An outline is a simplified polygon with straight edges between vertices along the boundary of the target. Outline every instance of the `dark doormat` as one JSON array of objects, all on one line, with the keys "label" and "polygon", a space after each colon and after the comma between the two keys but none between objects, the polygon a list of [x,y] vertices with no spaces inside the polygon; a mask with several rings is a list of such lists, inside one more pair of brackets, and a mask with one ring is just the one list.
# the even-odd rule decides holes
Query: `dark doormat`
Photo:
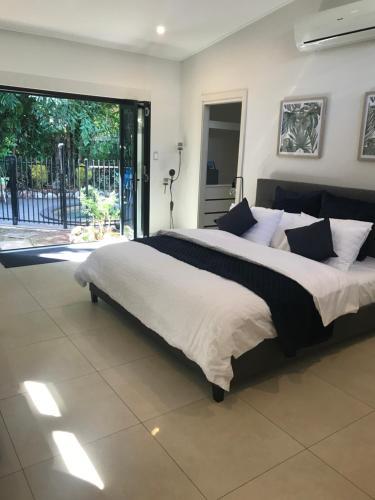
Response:
[{"label": "dark doormat", "polygon": [[0,263],[7,268],[18,267],[66,261],[82,261],[93,251],[98,247],[94,242],[93,244],[61,245],[51,247],[43,247],[23,249],[14,250],[0,251]]}]

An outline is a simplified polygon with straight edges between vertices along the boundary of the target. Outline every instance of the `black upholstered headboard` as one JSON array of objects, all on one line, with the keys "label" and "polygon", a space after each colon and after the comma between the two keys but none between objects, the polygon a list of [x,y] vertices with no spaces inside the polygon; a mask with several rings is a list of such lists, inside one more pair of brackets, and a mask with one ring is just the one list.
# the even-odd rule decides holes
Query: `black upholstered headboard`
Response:
[{"label": "black upholstered headboard", "polygon": [[[309,183],[271,179],[258,179],[257,185],[256,202],[256,206],[261,206],[269,208],[272,208],[275,192],[277,186],[297,192],[316,191],[323,190],[338,196],[341,196],[375,203],[375,191],[351,188],[340,187]],[[375,231],[373,230],[371,234],[371,239],[369,249],[369,255],[375,258]]]}]

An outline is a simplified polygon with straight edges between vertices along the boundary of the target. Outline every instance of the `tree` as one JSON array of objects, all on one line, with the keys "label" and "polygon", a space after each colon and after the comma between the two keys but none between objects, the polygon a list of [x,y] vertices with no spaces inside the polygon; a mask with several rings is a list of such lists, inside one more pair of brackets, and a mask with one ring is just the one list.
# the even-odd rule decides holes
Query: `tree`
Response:
[{"label": "tree", "polygon": [[63,142],[66,146],[66,154],[72,165],[76,165],[85,158],[94,158],[98,160],[118,159],[119,129],[119,106],[115,104],[84,100],[66,99],[5,92],[0,92],[0,156],[11,154],[29,157],[50,157],[55,155],[58,143]]}]

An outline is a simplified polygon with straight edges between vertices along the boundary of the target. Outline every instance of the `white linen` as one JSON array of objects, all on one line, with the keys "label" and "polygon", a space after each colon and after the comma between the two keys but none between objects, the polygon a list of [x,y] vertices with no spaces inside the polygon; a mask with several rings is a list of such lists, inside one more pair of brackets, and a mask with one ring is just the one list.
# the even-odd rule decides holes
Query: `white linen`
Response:
[{"label": "white linen", "polygon": [[358,261],[353,264],[347,274],[354,279],[358,283],[359,287],[359,301],[360,307],[362,307],[375,303],[375,258],[367,257],[364,261],[360,262]]},{"label": "white linen", "polygon": [[260,207],[251,207],[252,214],[257,221],[258,222],[240,237],[261,245],[269,246],[275,232],[279,224],[283,214],[283,211]]},{"label": "white linen", "polygon": [[284,212],[281,218],[279,225],[276,230],[273,236],[271,243],[271,247],[281,250],[290,251],[290,248],[285,231],[288,229],[293,229],[305,226],[312,224],[309,216],[305,214],[300,214]]},{"label": "white linen", "polygon": [[372,228],[373,224],[369,222],[356,221],[352,220],[329,219],[331,227],[334,250],[338,258],[331,258],[326,261],[327,264],[343,271],[348,271],[355,261]]},{"label": "white linen", "polygon": [[[342,271],[348,271],[356,260],[362,247],[366,240],[374,223],[347,219],[339,219],[329,218],[330,223],[334,250],[337,256],[338,257],[327,259],[324,263]],[[322,220],[303,213],[304,217],[309,219],[311,224]]]},{"label": "white linen", "polygon": [[[263,300],[252,292],[236,283],[184,263],[140,243],[133,242],[116,244],[101,248],[91,254],[85,262],[80,265],[76,272],[76,278],[81,285],[91,282],[104,291],[148,327],[162,336],[169,344],[182,350],[187,357],[195,361],[202,369],[208,380],[228,391],[232,377],[231,356],[238,357],[259,344],[262,340],[276,336],[269,308]],[[347,278],[346,274],[324,265],[293,254],[258,245],[224,231],[206,230],[165,231],[165,233],[196,242],[271,268],[297,281],[311,293],[325,325],[329,323],[338,316],[359,310],[359,291],[356,282]]]}]

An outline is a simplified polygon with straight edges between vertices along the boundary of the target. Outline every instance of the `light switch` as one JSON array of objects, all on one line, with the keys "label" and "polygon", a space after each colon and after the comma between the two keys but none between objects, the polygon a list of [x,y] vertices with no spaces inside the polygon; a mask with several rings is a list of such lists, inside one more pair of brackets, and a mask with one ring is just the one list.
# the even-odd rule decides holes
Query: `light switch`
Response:
[{"label": "light switch", "polygon": [[157,160],[159,159],[159,155],[158,151],[154,151],[153,154],[153,160]]}]

